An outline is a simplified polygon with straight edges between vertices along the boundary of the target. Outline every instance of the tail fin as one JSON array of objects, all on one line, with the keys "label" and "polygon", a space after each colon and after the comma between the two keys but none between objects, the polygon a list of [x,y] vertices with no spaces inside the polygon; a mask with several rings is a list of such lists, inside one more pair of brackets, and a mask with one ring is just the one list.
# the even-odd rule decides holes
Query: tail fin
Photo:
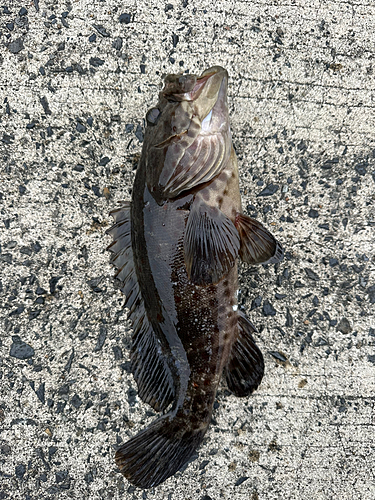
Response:
[{"label": "tail fin", "polygon": [[151,424],[126,443],[116,452],[115,460],[123,475],[134,485],[143,489],[150,488],[158,485],[177,472],[189,459],[200,444],[207,429],[191,430],[185,427],[188,422],[175,419],[171,419],[167,416],[163,416]]}]

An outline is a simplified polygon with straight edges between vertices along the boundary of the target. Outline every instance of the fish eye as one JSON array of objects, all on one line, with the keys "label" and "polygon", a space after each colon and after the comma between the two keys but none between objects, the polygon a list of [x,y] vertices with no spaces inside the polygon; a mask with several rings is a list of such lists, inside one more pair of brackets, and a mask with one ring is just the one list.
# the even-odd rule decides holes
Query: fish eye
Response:
[{"label": "fish eye", "polygon": [[159,109],[157,108],[152,108],[147,112],[146,117],[147,123],[152,126],[156,124],[159,118],[161,113]]}]

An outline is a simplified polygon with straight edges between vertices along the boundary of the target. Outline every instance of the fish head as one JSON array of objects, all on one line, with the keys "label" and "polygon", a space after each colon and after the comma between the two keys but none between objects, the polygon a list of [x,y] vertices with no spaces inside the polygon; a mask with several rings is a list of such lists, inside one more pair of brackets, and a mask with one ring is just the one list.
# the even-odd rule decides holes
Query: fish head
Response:
[{"label": "fish head", "polygon": [[200,76],[188,74],[171,74],[164,79],[164,87],[160,93],[158,105],[148,111],[146,116],[147,126],[143,154],[148,188],[158,202],[162,202],[211,179],[218,174],[224,163],[224,159],[230,157],[231,141],[227,97],[228,74],[226,70],[218,65],[204,71]]}]

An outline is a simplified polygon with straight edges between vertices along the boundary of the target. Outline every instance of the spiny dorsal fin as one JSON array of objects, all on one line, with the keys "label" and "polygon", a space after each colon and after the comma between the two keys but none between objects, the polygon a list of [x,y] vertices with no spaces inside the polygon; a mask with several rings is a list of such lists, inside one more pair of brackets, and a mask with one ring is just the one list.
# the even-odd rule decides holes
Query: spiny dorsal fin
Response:
[{"label": "spiny dorsal fin", "polygon": [[218,208],[209,206],[200,199],[196,199],[193,204],[188,218],[184,240],[184,258],[188,276],[193,283],[200,285],[205,285],[214,284],[220,281],[224,275],[228,273],[235,263],[240,246],[239,235],[232,221],[222,212]]},{"label": "spiny dorsal fin", "polygon": [[239,312],[238,323],[238,336],[234,342],[226,368],[226,378],[228,387],[236,396],[241,397],[247,396],[253,392],[259,385],[262,379],[264,372],[264,360],[261,352],[256,344],[251,334],[257,330],[255,328],[242,312]]},{"label": "spiny dorsal fin", "polygon": [[115,220],[115,224],[106,232],[113,237],[113,242],[108,246],[108,250],[112,252],[111,261],[118,269],[115,277],[123,283],[121,289],[126,297],[124,305],[130,309],[129,318],[132,322],[133,332],[131,354],[131,362],[132,372],[137,383],[140,397],[143,401],[149,404],[157,411],[161,411],[167,408],[174,398],[174,386],[170,370],[166,363],[156,336],[148,320],[140,290],[134,266],[131,238],[131,227],[130,202],[122,202],[121,207],[111,212]]}]

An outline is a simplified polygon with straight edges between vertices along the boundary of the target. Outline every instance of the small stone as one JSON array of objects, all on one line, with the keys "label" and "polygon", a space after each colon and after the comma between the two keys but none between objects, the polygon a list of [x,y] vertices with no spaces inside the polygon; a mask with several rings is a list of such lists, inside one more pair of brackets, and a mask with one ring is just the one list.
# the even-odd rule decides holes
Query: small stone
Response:
[{"label": "small stone", "polygon": [[272,184],[267,185],[257,196],[259,197],[262,196],[271,196],[275,194],[278,191],[279,187],[278,185],[275,185],[271,183]]},{"label": "small stone", "polygon": [[81,133],[85,133],[87,131],[86,127],[82,124],[83,123],[77,122],[76,128],[77,132]]},{"label": "small stone", "polygon": [[12,337],[13,341],[13,344],[11,345],[10,352],[10,356],[14,357],[18,359],[25,360],[31,358],[35,353],[34,349],[29,345],[24,342],[18,336],[14,336]]},{"label": "small stone", "polygon": [[110,158],[106,157],[102,157],[99,162],[99,166],[105,166],[110,162]]},{"label": "small stone", "polygon": [[276,311],[272,305],[268,300],[265,300],[263,304],[263,306],[262,311],[264,316],[272,316],[276,315]]},{"label": "small stone", "polygon": [[59,471],[55,473],[55,475],[56,483],[60,483],[65,481],[68,477],[68,472],[66,471]]},{"label": "small stone", "polygon": [[94,352],[97,352],[101,350],[105,342],[107,334],[107,330],[105,326],[103,324],[101,325],[100,326],[100,332],[97,341],[96,347],[94,348]]},{"label": "small stone", "polygon": [[135,133],[135,135],[140,142],[143,142],[144,137],[143,134],[142,128],[138,123]]},{"label": "small stone", "polygon": [[277,360],[283,363],[287,362],[287,357],[283,354],[277,351],[270,351],[269,354],[275,358]]},{"label": "small stone", "polygon": [[308,278],[315,281],[319,281],[320,278],[319,277],[314,271],[308,268],[305,268],[305,272]]},{"label": "small stone", "polygon": [[93,57],[89,59],[90,66],[91,64],[93,67],[97,67],[102,66],[105,62],[104,60],[99,58],[100,57]]},{"label": "small stone", "polygon": [[124,359],[123,358],[123,354],[121,348],[118,346],[113,346],[113,351],[115,359],[116,360]]},{"label": "small stone", "polygon": [[117,37],[117,39],[116,37],[112,43],[112,47],[116,50],[120,51],[123,45],[123,39],[121,37]]},{"label": "small stone", "polygon": [[82,405],[82,401],[80,397],[76,394],[75,394],[72,398],[70,402],[72,406],[76,408],[77,409]]},{"label": "small stone", "polygon": [[257,296],[255,299],[254,298],[251,304],[251,310],[252,310],[260,306],[262,301],[262,297],[261,296]]},{"label": "small stone", "polygon": [[319,216],[319,215],[318,211],[314,209],[310,209],[310,211],[308,213],[308,217],[313,218],[318,218]]},{"label": "small stone", "polygon": [[250,478],[246,476],[244,476],[240,478],[235,482],[235,486],[239,486],[240,485],[248,479]]},{"label": "small stone", "polygon": [[8,49],[12,54],[16,54],[25,48],[23,44],[23,39],[21,38],[16,38],[18,39],[13,41],[8,44]]},{"label": "small stone", "polygon": [[341,333],[346,334],[350,333],[352,330],[351,326],[347,318],[342,318],[337,326],[336,330],[340,331]]},{"label": "small stone", "polygon": [[40,98],[40,102],[46,115],[51,115],[52,113],[49,107],[49,104],[47,99],[45,96]]},{"label": "small stone", "polygon": [[91,42],[95,42],[97,37],[95,33],[91,35],[90,34],[89,40],[88,38],[89,42],[93,43]]},{"label": "small stone", "polygon": [[319,300],[317,296],[315,295],[312,300],[314,306],[317,307],[319,304]]},{"label": "small stone", "polygon": [[109,37],[110,35],[102,25],[98,25],[94,24],[93,26],[98,32],[101,36],[105,37]]},{"label": "small stone", "polygon": [[366,168],[367,164],[361,163],[359,165],[358,163],[355,167],[356,172],[360,175],[363,176],[367,173],[367,169]]},{"label": "small stone", "polygon": [[119,16],[119,22],[122,24],[129,24],[131,21],[131,15],[127,13],[124,13]]},{"label": "small stone", "polygon": [[35,391],[37,396],[42,403],[43,405],[45,402],[45,384],[44,382],[40,384],[39,388]]},{"label": "small stone", "polygon": [[172,42],[174,49],[177,45],[179,40],[179,36],[175,34],[173,34],[172,37]]},{"label": "small stone", "polygon": [[290,327],[293,326],[293,318],[290,312],[289,308],[286,308],[286,321],[285,325],[286,327]]},{"label": "small stone", "polygon": [[17,478],[22,479],[26,472],[26,466],[24,464],[20,464],[15,467],[15,474]]},{"label": "small stone", "polygon": [[78,164],[72,168],[74,169],[72,170],[79,172],[83,172],[84,170],[84,166],[80,164]]},{"label": "small stone", "polygon": [[39,316],[39,314],[42,312],[38,309],[35,310],[31,311],[30,310],[28,317],[29,320],[32,320]]},{"label": "small stone", "polygon": [[62,278],[60,277],[53,277],[49,280],[50,292],[52,294],[54,294],[56,290],[56,288],[57,282]]},{"label": "small stone", "polygon": [[207,465],[209,464],[209,460],[204,460],[199,466],[199,470],[204,470]]}]

